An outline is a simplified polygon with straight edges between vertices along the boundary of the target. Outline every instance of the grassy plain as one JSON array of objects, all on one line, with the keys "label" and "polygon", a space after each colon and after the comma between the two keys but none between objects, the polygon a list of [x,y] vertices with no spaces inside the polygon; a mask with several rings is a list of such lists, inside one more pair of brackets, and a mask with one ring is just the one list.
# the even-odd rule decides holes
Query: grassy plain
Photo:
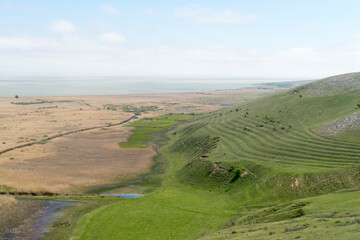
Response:
[{"label": "grassy plain", "polygon": [[[255,98],[274,89],[255,89],[230,90],[207,92],[172,94],[125,95],[113,96],[46,97],[39,98],[0,98],[0,113],[0,188],[2,192],[10,191],[39,192],[79,192],[82,188],[127,180],[145,173],[150,170],[155,152],[150,149],[130,149],[120,148],[118,143],[125,142],[131,133],[131,128],[110,125],[118,124],[128,119],[136,113],[141,113],[140,118],[154,117],[170,113],[202,113],[211,111],[221,108],[222,104],[232,101],[242,102],[249,98]],[[21,147],[10,151],[6,151],[15,147]],[[55,136],[60,136],[59,138],[51,139]]]}]

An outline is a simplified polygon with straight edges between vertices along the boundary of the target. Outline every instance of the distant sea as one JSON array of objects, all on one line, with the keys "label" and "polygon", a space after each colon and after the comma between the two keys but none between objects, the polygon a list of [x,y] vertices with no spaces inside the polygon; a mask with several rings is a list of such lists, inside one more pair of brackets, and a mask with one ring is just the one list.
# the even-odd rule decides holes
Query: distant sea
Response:
[{"label": "distant sea", "polygon": [[107,95],[130,94],[157,93],[191,92],[198,91],[204,91],[230,89],[239,89],[253,86],[264,82],[264,80],[222,79],[192,79],[188,78],[184,79],[178,78],[136,78],[132,77],[128,78],[124,77],[38,77],[0,76],[0,97],[11,97],[18,95],[23,97],[40,96],[66,96],[89,95]]}]

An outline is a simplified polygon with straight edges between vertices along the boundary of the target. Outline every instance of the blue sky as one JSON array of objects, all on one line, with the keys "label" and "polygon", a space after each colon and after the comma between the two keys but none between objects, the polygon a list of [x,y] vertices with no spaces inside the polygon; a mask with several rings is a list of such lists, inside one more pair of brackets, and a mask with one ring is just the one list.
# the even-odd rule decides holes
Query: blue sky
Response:
[{"label": "blue sky", "polygon": [[293,0],[252,0],[193,1],[183,0],[159,1],[34,1],[0,0],[0,74],[59,75],[148,76],[227,77],[277,79],[309,79],[347,72],[359,71],[360,61],[360,1],[338,0],[297,1]]}]

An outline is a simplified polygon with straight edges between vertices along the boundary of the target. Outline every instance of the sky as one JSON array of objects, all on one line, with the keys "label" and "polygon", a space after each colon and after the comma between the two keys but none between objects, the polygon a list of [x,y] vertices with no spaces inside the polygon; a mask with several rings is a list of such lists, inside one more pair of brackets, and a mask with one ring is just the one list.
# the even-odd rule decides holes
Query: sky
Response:
[{"label": "sky", "polygon": [[0,0],[0,74],[17,74],[41,76],[46,75],[85,76],[140,76],[261,79],[297,80],[314,79],[349,72],[360,71],[360,1],[356,0],[217,0],[173,0],[169,1],[149,0],[89,1]]}]

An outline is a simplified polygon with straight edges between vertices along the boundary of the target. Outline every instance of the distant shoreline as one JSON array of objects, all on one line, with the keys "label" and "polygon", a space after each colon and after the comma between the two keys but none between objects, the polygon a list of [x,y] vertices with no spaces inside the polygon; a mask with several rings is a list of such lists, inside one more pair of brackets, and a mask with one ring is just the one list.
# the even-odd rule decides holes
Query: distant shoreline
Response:
[{"label": "distant shoreline", "polygon": [[168,80],[164,79],[159,80],[155,79],[134,79],[98,78],[48,78],[0,77],[0,97],[13,97],[17,95],[21,97],[31,97],[84,96],[99,96],[138,94],[182,93],[193,92],[198,92],[231,90],[258,87],[259,86],[269,86],[282,88],[282,83],[288,86],[297,85],[304,81],[293,81],[264,83],[264,80],[245,80],[225,79],[221,80],[211,79],[194,79],[192,82],[190,79],[182,80],[172,79]]}]

